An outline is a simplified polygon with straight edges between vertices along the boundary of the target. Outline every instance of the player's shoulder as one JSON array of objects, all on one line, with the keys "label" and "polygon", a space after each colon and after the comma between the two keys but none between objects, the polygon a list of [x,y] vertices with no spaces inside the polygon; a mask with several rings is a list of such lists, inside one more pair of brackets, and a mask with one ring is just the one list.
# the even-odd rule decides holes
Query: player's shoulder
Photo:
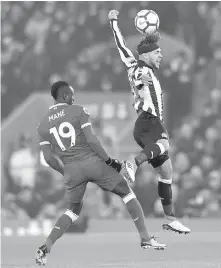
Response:
[{"label": "player's shoulder", "polygon": [[75,111],[76,114],[81,115],[85,113],[89,115],[89,113],[87,109],[82,105],[76,104],[71,105],[72,108],[71,109]]},{"label": "player's shoulder", "polygon": [[137,64],[137,69],[141,71],[150,73],[151,69],[146,63],[140,60],[139,60]]},{"label": "player's shoulder", "polygon": [[147,66],[144,62],[140,61],[139,60],[134,70],[134,78],[138,80],[141,79],[142,75],[149,75],[151,79],[151,68]]}]

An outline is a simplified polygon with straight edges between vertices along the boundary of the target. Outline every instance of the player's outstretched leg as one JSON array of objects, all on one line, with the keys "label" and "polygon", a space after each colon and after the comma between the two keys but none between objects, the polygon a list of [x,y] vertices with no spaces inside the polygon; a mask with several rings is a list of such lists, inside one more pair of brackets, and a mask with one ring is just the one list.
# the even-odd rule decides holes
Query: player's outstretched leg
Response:
[{"label": "player's outstretched leg", "polygon": [[[173,173],[171,161],[168,156],[169,155],[165,155],[155,161],[158,161],[158,165],[161,165],[156,168],[156,169],[160,175],[160,177],[158,183],[158,192],[159,196],[161,199],[162,206],[164,211],[166,223],[164,224],[163,225],[163,229],[173,231],[181,234],[182,233],[187,234],[191,232],[189,228],[185,226],[179,221],[176,218],[173,211],[172,196],[172,187],[171,189],[172,181],[172,171]],[[164,158],[166,159],[165,163],[163,158]],[[157,164],[157,162],[154,163]]]},{"label": "player's outstretched leg", "polygon": [[137,229],[141,240],[141,247],[144,249],[152,248],[158,250],[162,250],[166,248],[166,245],[158,242],[157,241],[154,236],[150,236],[145,225],[145,219],[143,211],[141,206],[135,195],[132,190],[129,186],[127,182],[122,178],[119,183],[112,191],[114,193],[121,197],[126,206]]},{"label": "player's outstretched leg", "polygon": [[60,217],[58,219],[54,227],[49,235],[43,244],[43,245],[38,248],[36,254],[36,263],[39,265],[45,265],[47,260],[47,256],[50,252],[53,245],[69,228],[72,223],[73,222],[78,219],[80,212],[82,208],[82,201],[81,203],[71,204],[69,207],[71,208],[66,210],[64,214]]}]

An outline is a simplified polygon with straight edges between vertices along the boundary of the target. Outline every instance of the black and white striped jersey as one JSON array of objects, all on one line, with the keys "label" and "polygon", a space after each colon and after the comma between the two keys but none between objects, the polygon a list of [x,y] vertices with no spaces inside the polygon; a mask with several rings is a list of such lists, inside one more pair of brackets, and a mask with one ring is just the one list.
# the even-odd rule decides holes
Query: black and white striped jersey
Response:
[{"label": "black and white striped jersey", "polygon": [[[146,111],[150,113],[155,116],[159,117],[162,122],[163,120],[163,95],[160,83],[152,68],[148,66],[145,62],[136,59],[133,54],[127,46],[119,28],[117,20],[111,20],[110,24],[114,35],[115,40],[121,59],[127,67],[128,77],[130,84],[131,89],[133,96],[133,106],[138,113],[141,110]],[[141,78],[143,74],[149,75],[149,86],[143,85]]]}]

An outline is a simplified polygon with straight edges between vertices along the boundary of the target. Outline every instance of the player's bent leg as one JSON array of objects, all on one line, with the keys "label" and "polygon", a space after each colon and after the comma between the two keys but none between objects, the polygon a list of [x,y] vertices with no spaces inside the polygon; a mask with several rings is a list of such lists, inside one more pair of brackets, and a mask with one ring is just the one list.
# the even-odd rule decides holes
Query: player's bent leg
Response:
[{"label": "player's bent leg", "polygon": [[154,166],[156,170],[160,176],[158,182],[158,191],[159,197],[160,197],[164,212],[167,223],[162,225],[165,230],[169,230],[180,233],[186,233],[184,234],[190,233],[190,229],[185,226],[176,219],[173,211],[172,196],[172,176],[173,170],[171,161],[167,153],[159,159],[155,159],[155,162],[152,162],[153,168]]},{"label": "player's bent leg", "polygon": [[81,211],[82,207],[82,202],[77,202],[79,203],[72,203],[68,204],[68,208],[64,213],[64,214],[59,217],[54,227],[43,245],[39,247],[36,253],[36,263],[40,265],[45,265],[46,263],[47,258],[47,254],[50,253],[52,246],[69,228],[72,223],[77,220]]},{"label": "player's bent leg", "polygon": [[158,243],[154,237],[150,237],[150,236],[145,225],[145,219],[144,215],[143,210],[139,202],[136,198],[136,196],[126,181],[122,178],[119,182],[111,192],[112,192],[121,197],[126,206],[128,211],[131,216],[131,217],[134,222],[140,236],[141,242],[141,247],[144,249],[153,248],[158,250],[162,249],[161,250],[165,248],[167,246],[164,244]]},{"label": "player's bent leg", "polygon": [[77,220],[81,211],[82,207],[82,201],[84,193],[85,193],[87,182],[84,182],[74,187],[66,189],[65,196],[67,203],[67,208],[65,212],[58,219],[54,227],[42,246],[39,247],[36,253],[36,263],[40,265],[45,265],[46,263],[48,252],[49,254],[53,245],[69,228],[72,223]]},{"label": "player's bent leg", "polygon": [[145,145],[143,149],[138,156],[135,157],[135,161],[137,166],[140,166],[143,162],[152,160],[159,156],[164,154],[169,148],[169,141],[165,138],[166,139],[161,139],[156,142],[157,143],[149,142],[143,142]]}]

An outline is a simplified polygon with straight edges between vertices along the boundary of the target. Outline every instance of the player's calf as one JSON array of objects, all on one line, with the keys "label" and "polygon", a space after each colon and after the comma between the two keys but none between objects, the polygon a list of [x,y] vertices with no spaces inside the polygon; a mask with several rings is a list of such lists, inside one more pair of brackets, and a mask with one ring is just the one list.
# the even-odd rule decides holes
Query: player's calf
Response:
[{"label": "player's calf", "polygon": [[45,243],[46,247],[47,245],[48,252],[50,252],[52,245],[67,231],[72,223],[77,220],[79,216],[69,209],[67,209],[63,215],[58,219],[54,227],[48,237]]},{"label": "player's calf", "polygon": [[69,207],[71,209],[67,209],[62,216],[59,217],[54,227],[45,242],[41,247],[39,247],[36,253],[36,263],[40,265],[45,265],[47,258],[47,254],[50,253],[52,247],[55,242],[68,230],[70,226],[74,221],[78,219],[79,216],[72,211],[74,211],[80,214],[81,209],[82,207],[82,203],[80,202],[75,204],[70,204]]},{"label": "player's calf", "polygon": [[164,230],[168,230],[180,233],[186,233],[184,234],[190,233],[190,229],[189,228],[185,226],[176,219],[173,211],[172,200],[172,187],[171,189],[172,181],[172,177],[171,179],[172,173],[172,165],[170,160],[169,160],[159,167],[158,168],[158,172],[160,173],[161,177],[159,178],[158,185],[158,191],[159,197],[160,197],[164,212],[167,223],[163,224],[163,228]]},{"label": "player's calf", "polygon": [[135,225],[140,236],[141,242],[141,247],[145,248],[144,242],[145,242],[151,247],[150,245],[151,237],[149,234],[145,225],[145,219],[142,207],[141,206],[134,193],[126,181],[122,179],[122,181],[111,191],[121,197],[126,206],[129,213]]},{"label": "player's calf", "polygon": [[160,178],[158,184],[158,189],[159,197],[161,198],[161,202],[163,207],[164,212],[167,223],[163,224],[163,226],[162,226],[164,230],[168,230],[176,232],[181,234],[182,233],[186,233],[184,234],[190,233],[190,229],[189,228],[185,226],[176,219],[173,211],[172,202],[172,188],[171,190],[172,179],[168,180],[164,180]]},{"label": "player's calf", "polygon": [[158,194],[161,200],[161,201],[165,216],[168,217],[174,217],[173,209],[172,204],[172,190],[171,186],[172,182],[172,179],[167,179],[169,180],[159,178],[158,185]]}]

